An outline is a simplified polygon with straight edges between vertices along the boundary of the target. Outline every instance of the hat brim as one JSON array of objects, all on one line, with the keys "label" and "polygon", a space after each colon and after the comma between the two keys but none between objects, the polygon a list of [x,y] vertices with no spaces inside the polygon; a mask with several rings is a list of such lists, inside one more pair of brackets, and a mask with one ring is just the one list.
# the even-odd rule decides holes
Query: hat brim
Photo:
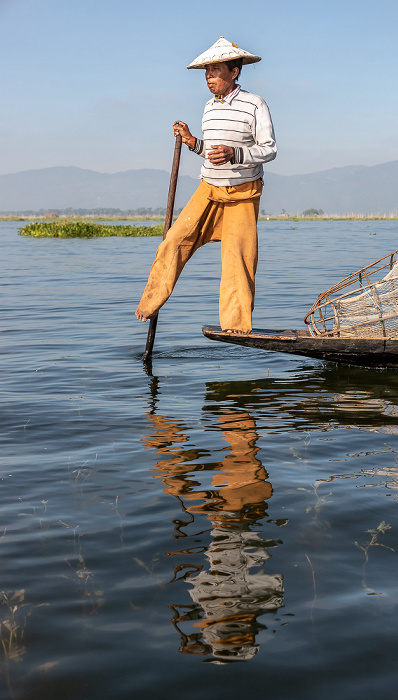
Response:
[{"label": "hat brim", "polygon": [[256,63],[262,60],[261,57],[253,55],[251,56],[241,56],[237,55],[235,56],[223,57],[223,58],[215,56],[209,58],[201,61],[198,63],[193,62],[187,66],[186,65],[187,69],[201,69],[208,65],[218,63],[227,62],[233,60],[242,59],[242,65],[246,65]]}]

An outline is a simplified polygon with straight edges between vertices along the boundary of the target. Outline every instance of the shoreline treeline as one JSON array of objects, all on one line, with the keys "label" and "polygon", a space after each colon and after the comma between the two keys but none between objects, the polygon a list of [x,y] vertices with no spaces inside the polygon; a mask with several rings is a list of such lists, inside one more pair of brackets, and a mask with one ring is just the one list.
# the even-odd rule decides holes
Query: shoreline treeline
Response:
[{"label": "shoreline treeline", "polygon": [[[64,209],[32,210],[0,212],[0,221],[33,221],[65,219],[69,221],[74,220],[94,220],[117,221],[127,220],[136,221],[164,221],[166,208],[145,208],[124,210],[111,208],[79,209],[68,208]],[[270,220],[274,221],[285,220],[297,221],[302,220],[360,220],[398,220],[398,215],[394,213],[386,214],[374,213],[367,215],[352,212],[343,215],[326,213],[321,209],[310,208],[300,213],[289,213],[283,209],[279,215],[269,213],[263,208],[260,212],[259,220]],[[175,218],[180,213],[181,209],[176,209]]]}]

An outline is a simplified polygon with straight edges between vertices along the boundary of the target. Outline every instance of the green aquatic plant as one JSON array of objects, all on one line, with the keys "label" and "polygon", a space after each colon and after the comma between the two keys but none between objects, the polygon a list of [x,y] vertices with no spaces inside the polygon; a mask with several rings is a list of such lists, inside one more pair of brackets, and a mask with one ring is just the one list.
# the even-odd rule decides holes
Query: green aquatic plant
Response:
[{"label": "green aquatic plant", "polygon": [[308,506],[306,509],[306,514],[314,510],[315,514],[315,518],[317,516],[323,505],[332,502],[327,500],[328,497],[332,496],[332,492],[329,492],[328,494],[321,496],[318,493],[318,489],[321,485],[321,482],[316,482],[310,485],[311,490],[303,487],[298,487],[298,490],[308,492],[306,493],[315,494],[316,500],[313,506]]},{"label": "green aquatic plant", "polygon": [[19,235],[38,237],[71,238],[83,238],[106,237],[116,236],[123,237],[137,237],[162,236],[164,228],[161,224],[150,226],[120,225],[105,225],[96,223],[79,221],[54,221],[50,222],[34,222],[28,225],[19,228]]},{"label": "green aquatic plant", "polygon": [[24,601],[25,595],[24,589],[12,592],[0,591],[0,639],[1,645],[5,659],[15,661],[20,661],[25,649],[23,641],[26,622],[26,616],[19,620],[20,614],[20,610],[26,605]]},{"label": "green aquatic plant", "polygon": [[105,604],[104,591],[100,590],[96,585],[94,573],[88,566],[85,558],[83,554],[82,543],[82,534],[76,532],[79,526],[70,524],[61,520],[57,521],[66,528],[73,528],[73,534],[74,552],[72,556],[64,560],[72,574],[66,578],[78,584],[80,594],[83,605],[82,610],[83,614],[91,614],[97,612]]},{"label": "green aquatic plant", "polygon": [[4,675],[9,695],[9,699],[15,697],[12,680],[12,670],[15,664],[20,664],[26,651],[25,640],[25,634],[28,620],[34,608],[48,606],[50,603],[42,603],[38,605],[28,604],[25,600],[25,588],[13,591],[8,591],[0,590],[0,658],[3,657],[0,666],[0,673]]},{"label": "green aquatic plant", "polygon": [[365,531],[371,535],[371,536],[369,541],[366,544],[362,545],[355,541],[355,545],[364,552],[365,556],[365,561],[363,567],[363,576],[362,585],[369,595],[378,595],[373,590],[369,588],[367,584],[366,573],[366,567],[368,563],[369,559],[369,549],[374,546],[379,546],[394,552],[396,551],[392,548],[377,541],[380,534],[383,534],[392,527],[383,521],[374,529],[369,529]]}]

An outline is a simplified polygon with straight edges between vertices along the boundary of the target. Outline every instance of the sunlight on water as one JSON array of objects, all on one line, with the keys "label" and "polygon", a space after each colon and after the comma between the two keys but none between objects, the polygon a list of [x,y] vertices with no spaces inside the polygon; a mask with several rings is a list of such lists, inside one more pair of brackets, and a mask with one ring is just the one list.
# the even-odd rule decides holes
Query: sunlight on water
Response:
[{"label": "sunlight on water", "polygon": [[[160,313],[152,364],[142,365],[147,329],[132,316],[158,243],[157,239],[42,240],[17,237],[18,223],[1,226],[3,261],[2,294],[2,429],[0,541],[3,557],[0,577],[1,697],[26,700],[81,700],[148,698],[235,698],[254,689],[258,695],[285,700],[354,700],[368,696],[395,699],[397,630],[398,371],[365,369],[209,342],[201,335],[201,324],[216,324],[220,267],[217,245],[200,251],[183,274],[172,298]],[[347,273],[396,248],[395,222],[261,222],[255,326],[297,328],[318,294]]]}]

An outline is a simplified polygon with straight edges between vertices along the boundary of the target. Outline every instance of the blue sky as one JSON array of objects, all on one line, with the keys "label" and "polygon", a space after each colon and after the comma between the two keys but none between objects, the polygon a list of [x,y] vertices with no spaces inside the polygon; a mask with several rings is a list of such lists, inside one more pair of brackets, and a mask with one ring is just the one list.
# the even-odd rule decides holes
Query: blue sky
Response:
[{"label": "blue sky", "polygon": [[[291,0],[238,2],[233,0],[193,3],[151,0],[0,0],[0,57],[2,69],[0,79],[0,174],[60,165],[70,165],[106,172],[143,168],[170,169],[173,147],[172,123],[176,118],[187,122],[195,135],[200,135],[203,106],[209,96],[202,71],[186,71],[186,65],[221,36],[264,58],[260,63],[244,68],[240,81],[243,87],[265,98],[271,110],[279,149],[277,160],[267,166],[275,173],[290,175],[349,165],[371,165],[398,159],[398,130],[397,49],[398,4],[396,0]],[[195,176],[199,173],[200,158],[184,149],[180,172]]]}]

